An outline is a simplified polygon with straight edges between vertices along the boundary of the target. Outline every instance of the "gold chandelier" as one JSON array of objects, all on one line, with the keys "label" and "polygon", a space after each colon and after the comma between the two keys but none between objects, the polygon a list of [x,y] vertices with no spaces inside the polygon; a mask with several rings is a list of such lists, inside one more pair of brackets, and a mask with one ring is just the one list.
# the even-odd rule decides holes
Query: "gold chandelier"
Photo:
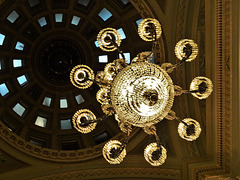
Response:
[{"label": "gold chandelier", "polygon": [[149,144],[144,151],[144,156],[147,162],[154,166],[158,166],[163,164],[167,157],[167,151],[157,135],[155,125],[164,119],[172,120],[174,119],[179,121],[178,132],[181,137],[189,142],[197,139],[202,131],[200,125],[196,120],[189,118],[182,119],[178,118],[172,108],[175,96],[178,96],[184,93],[190,93],[195,97],[199,99],[205,99],[211,94],[213,87],[211,80],[205,77],[197,77],[192,80],[189,90],[183,90],[180,86],[174,85],[172,80],[169,74],[176,68],[185,62],[189,62],[195,59],[198,53],[198,48],[196,43],[190,39],[184,39],[178,42],[175,47],[175,53],[180,62],[174,65],[170,63],[164,63],[160,66],[147,62],[154,52],[156,43],[162,34],[161,26],[158,20],[150,18],[146,18],[140,23],[138,29],[139,36],[145,41],[153,41],[152,50],[150,53],[146,52],[139,53],[128,65],[123,53],[120,49],[121,39],[120,35],[115,28],[106,28],[100,31],[97,37],[97,42],[100,48],[104,51],[111,51],[118,50],[122,57],[113,61],[105,66],[104,71],[97,73],[95,78],[93,70],[89,67],[85,65],[78,65],[73,68],[70,75],[70,79],[73,85],[80,89],[85,89],[89,87],[94,83],[98,84],[100,88],[96,95],[96,99],[101,105],[102,111],[106,114],[102,117],[98,118],[88,109],[82,109],[77,111],[74,115],[72,119],[74,127],[81,133],[88,133],[95,129],[97,122],[104,120],[109,116],[114,115],[122,132],[127,134],[123,141],[111,140],[104,145],[102,153],[105,159],[111,164],[117,164],[121,163],[126,155],[126,146],[133,126],[142,128],[147,134],[155,136],[156,142]]}]

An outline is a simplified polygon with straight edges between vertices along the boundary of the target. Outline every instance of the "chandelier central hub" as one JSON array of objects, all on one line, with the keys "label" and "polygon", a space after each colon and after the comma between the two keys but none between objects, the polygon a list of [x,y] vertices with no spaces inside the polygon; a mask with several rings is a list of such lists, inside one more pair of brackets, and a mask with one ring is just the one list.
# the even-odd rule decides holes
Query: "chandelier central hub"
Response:
[{"label": "chandelier central hub", "polygon": [[[169,75],[174,69],[186,62],[190,62],[195,59],[198,53],[198,49],[197,45],[193,40],[187,39],[180,40],[175,47],[175,53],[180,62],[176,64],[164,63],[160,66],[155,64],[150,63],[150,58],[153,56],[157,41],[161,34],[161,26],[157,19],[148,18],[141,21],[138,28],[138,32],[141,38],[145,41],[152,41],[152,52],[142,52],[132,59],[130,64],[127,64],[123,51],[120,50],[119,46],[121,42],[121,37],[117,30],[112,28],[106,28],[100,31],[97,37],[97,42],[100,48],[105,51],[112,51],[117,50],[123,59],[116,59],[105,66],[104,70],[97,73],[95,78],[92,69],[85,65],[79,65],[74,67],[70,75],[70,79],[73,85],[81,89],[85,89],[89,87],[94,83],[98,84],[100,88],[96,95],[96,99],[101,105],[102,110],[105,115],[97,119],[91,111],[87,109],[78,110],[74,115],[72,120],[75,128],[80,132],[85,133],[91,132],[95,127],[97,122],[104,120],[109,116],[115,115],[115,118],[122,132],[127,136],[121,141],[115,140],[111,140],[104,145],[103,150],[103,157],[111,164],[119,164],[126,155],[126,145],[130,139],[130,135],[133,126],[141,127],[147,134],[155,136],[156,142],[151,143],[144,149],[144,159],[153,166],[158,166],[163,164],[167,157],[167,151],[163,145],[163,143],[158,136],[156,124],[164,119],[180,121],[178,128],[178,132],[181,137],[189,141],[197,140],[201,132],[200,124],[195,119],[187,118],[181,120],[172,109],[174,97],[183,94],[190,94],[199,99],[205,99],[211,94],[213,87],[211,80],[205,77],[198,76],[192,80],[189,90],[183,90],[179,85],[173,85],[173,81]],[[79,121],[78,117],[85,117],[87,116],[85,122]]]},{"label": "chandelier central hub", "polygon": [[159,67],[154,64],[149,63],[145,62],[138,62],[132,64],[128,66],[118,73],[113,82],[111,92],[111,101],[113,106],[115,110],[118,115],[119,119],[124,119],[130,124],[135,126],[142,127],[149,125],[155,124],[163,119],[167,115],[171,108],[173,104],[174,96],[174,88],[173,83],[171,78],[166,71]]}]

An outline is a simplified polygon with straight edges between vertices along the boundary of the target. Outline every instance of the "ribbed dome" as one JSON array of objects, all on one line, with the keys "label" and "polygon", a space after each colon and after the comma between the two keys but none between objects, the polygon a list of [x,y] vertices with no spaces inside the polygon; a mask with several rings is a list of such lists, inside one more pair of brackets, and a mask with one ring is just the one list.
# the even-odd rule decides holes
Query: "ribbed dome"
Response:
[{"label": "ribbed dome", "polygon": [[137,24],[141,18],[136,9],[126,0],[99,1],[81,0],[77,1],[59,0],[48,1],[38,0],[26,0],[24,1],[6,1],[1,7],[0,48],[1,55],[0,59],[1,67],[0,86],[1,94],[0,101],[4,106],[4,110],[1,114],[2,122],[12,131],[25,140],[37,145],[53,149],[61,149],[65,150],[80,149],[96,145],[103,142],[119,133],[120,131],[115,120],[110,116],[109,121],[101,123],[94,132],[87,135],[81,135],[74,129],[72,124],[71,119],[76,110],[84,108],[88,108],[98,116],[102,115],[100,105],[95,98],[98,87],[94,86],[87,90],[79,90],[70,83],[69,74],[72,68],[78,64],[85,64],[91,67],[95,73],[103,69],[106,63],[110,62],[119,57],[118,52],[110,53],[105,53],[98,46],[96,42],[96,36],[101,29],[107,27],[115,27],[122,36],[122,43],[121,48],[126,52],[125,56],[130,60],[143,50],[151,50],[151,45],[140,40],[137,34]]}]

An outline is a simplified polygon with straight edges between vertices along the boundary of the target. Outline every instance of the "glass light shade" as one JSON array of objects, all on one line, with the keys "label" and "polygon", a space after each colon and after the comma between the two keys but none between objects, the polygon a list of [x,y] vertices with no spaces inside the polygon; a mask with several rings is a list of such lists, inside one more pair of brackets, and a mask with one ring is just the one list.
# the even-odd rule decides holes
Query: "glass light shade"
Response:
[{"label": "glass light shade", "polygon": [[210,96],[213,90],[213,85],[211,80],[205,77],[198,76],[200,77],[195,77],[192,81],[190,85],[190,91],[194,91],[196,90],[200,91],[198,92],[191,93],[193,96],[199,99],[205,99]]},{"label": "glass light shade", "polygon": [[114,63],[109,63],[105,66],[104,70],[105,76],[108,80],[113,80],[117,73],[116,67]]},{"label": "glass light shade", "polygon": [[174,88],[172,80],[170,76],[162,69],[158,66],[150,63],[138,62],[140,63],[134,63],[128,66],[121,71],[117,75],[113,81],[111,88],[111,102],[114,109],[120,118],[132,125],[140,127],[143,127],[147,125],[150,126],[160,121],[167,115],[171,108],[173,104],[174,96]]},{"label": "glass light shade", "polygon": [[82,110],[78,110],[74,115],[72,119],[73,124],[75,129],[82,133],[87,134],[85,133],[89,133],[93,130],[94,130],[97,124],[98,123],[91,123],[87,125],[82,124],[90,120],[95,120],[96,118],[96,117],[90,110],[86,109],[80,109]]},{"label": "glass light shade", "polygon": [[186,57],[185,51],[187,47],[187,46],[191,46],[192,48],[192,52],[188,59],[185,61],[189,62],[193,60],[197,57],[198,53],[198,47],[197,45],[193,40],[189,39],[183,39],[181,40],[177,43],[175,47],[175,51],[176,57],[180,60],[181,60]]},{"label": "glass light shade", "polygon": [[103,82],[104,80],[105,75],[104,71],[101,71],[97,73],[95,79],[96,82]]},{"label": "glass light shade", "polygon": [[102,29],[97,36],[97,42],[100,48],[104,51],[113,51],[117,49],[110,40],[115,42],[119,47],[121,43],[121,37],[119,33],[116,29],[112,28],[104,28],[106,29]]},{"label": "glass light shade", "polygon": [[88,79],[94,80],[94,74],[93,70],[89,67],[85,65],[76,65],[72,70],[70,74],[70,79],[72,84],[78,88],[81,89],[85,89],[89,87],[94,83]]},{"label": "glass light shade", "polygon": [[187,124],[186,126],[184,123],[180,122],[178,126],[178,132],[181,138],[182,138],[188,141],[192,141],[195,140],[200,136],[201,130],[200,124],[195,120],[190,118],[186,118],[186,119],[181,120]]},{"label": "glass light shade", "polygon": [[[162,30],[161,26],[158,20],[157,19],[149,18],[145,18],[147,19],[143,19],[139,24],[138,29],[138,33],[141,38],[145,41],[154,41],[155,39],[155,37],[152,36],[154,35],[150,32],[148,31],[152,29],[153,31],[155,30],[156,32],[156,39],[159,39],[160,35],[161,37]],[[150,27],[153,26],[155,27]]]},{"label": "glass light shade", "polygon": [[120,141],[116,140],[111,140],[105,144],[102,151],[103,156],[106,160],[107,161],[111,164],[120,164],[123,160],[126,155],[126,148],[124,148],[121,152],[122,147],[122,143]]},{"label": "glass light shade", "polygon": [[101,89],[97,92],[96,97],[97,100],[100,104],[109,103],[110,99],[110,90],[106,88],[99,88]]},{"label": "glass light shade", "polygon": [[152,143],[148,145],[144,150],[144,156],[145,160],[153,166],[158,166],[162,165],[165,161],[167,157],[167,151],[162,145],[158,146],[157,147],[157,143]]}]

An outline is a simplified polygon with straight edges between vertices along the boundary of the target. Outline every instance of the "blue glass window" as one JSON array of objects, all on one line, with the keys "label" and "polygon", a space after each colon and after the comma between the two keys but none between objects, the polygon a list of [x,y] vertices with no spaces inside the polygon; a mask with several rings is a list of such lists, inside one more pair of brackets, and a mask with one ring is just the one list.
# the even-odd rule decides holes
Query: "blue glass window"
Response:
[{"label": "blue glass window", "polygon": [[3,84],[0,84],[0,93],[3,97],[4,96],[9,93],[9,89],[7,87],[5,83],[1,83]]},{"label": "blue glass window", "polygon": [[98,15],[105,21],[109,19],[112,15],[106,8],[105,9],[104,7]]},{"label": "blue glass window", "polygon": [[14,10],[9,14],[9,17],[8,15],[7,20],[11,22],[12,23],[13,23],[17,20],[19,16],[17,12]]},{"label": "blue glass window", "polygon": [[75,98],[78,104],[80,104],[84,102],[85,101],[80,93],[79,95],[75,96]]},{"label": "blue glass window", "polygon": [[24,47],[24,44],[20,42],[17,42],[15,48],[16,49],[22,51],[23,51]]},{"label": "blue glass window", "polygon": [[43,147],[44,146],[44,142],[38,141],[34,139],[30,139],[29,142],[38,146]]},{"label": "blue glass window", "polygon": [[4,35],[0,33],[0,45],[4,45],[3,44],[5,38],[5,35]]},{"label": "blue glass window", "polygon": [[47,124],[47,119],[43,117],[39,116],[38,116],[35,122],[35,126],[36,125],[40,127],[44,127],[45,128]]},{"label": "blue glass window", "polygon": [[108,63],[108,56],[106,55],[103,55],[99,56],[99,63]]},{"label": "blue glass window", "polygon": [[61,125],[61,130],[67,130],[72,129],[71,121],[69,119],[67,120],[62,120],[60,121]]},{"label": "blue glass window", "polygon": [[13,59],[13,66],[14,68],[21,67],[22,67],[22,60],[20,59]]},{"label": "blue glass window", "polygon": [[130,0],[121,0],[124,5],[125,5],[130,2],[128,1]]},{"label": "blue glass window", "polygon": [[33,7],[41,3],[40,2],[39,0],[28,0],[28,2],[31,8],[32,7]]},{"label": "blue glass window", "polygon": [[17,79],[17,80],[21,86],[25,84],[27,81],[27,79],[25,75],[21,75],[23,76],[19,76]]},{"label": "blue glass window", "polygon": [[78,3],[82,5],[87,7],[90,1],[91,0],[78,0]]},{"label": "blue glass window", "polygon": [[77,26],[78,25],[81,18],[77,16],[73,16],[71,23],[72,24]]},{"label": "blue glass window", "polygon": [[95,42],[94,42],[96,47],[100,47],[99,46],[97,42],[96,40]]},{"label": "blue glass window", "polygon": [[49,107],[51,104],[52,98],[48,97],[45,97],[42,104]]},{"label": "blue glass window", "polygon": [[136,21],[136,23],[139,27],[139,23],[144,19],[140,19]]},{"label": "blue glass window", "polygon": [[122,28],[120,28],[117,30],[121,36],[121,39],[125,39],[126,37],[126,36]]},{"label": "blue glass window", "polygon": [[62,22],[63,20],[63,14],[59,13],[60,14],[55,14],[55,21],[58,22]]},{"label": "blue glass window", "polygon": [[22,116],[26,109],[19,103],[18,103],[13,107],[13,111],[14,111],[20,116]]},{"label": "blue glass window", "polygon": [[[129,64],[131,60],[130,57],[130,53],[123,53],[125,57],[127,63]],[[121,54],[119,54],[119,58],[122,58]]]},{"label": "blue glass window", "polygon": [[60,99],[60,108],[67,108],[68,106],[68,104],[67,99]]},{"label": "blue glass window", "polygon": [[45,26],[46,24],[47,26],[47,22],[45,17],[42,17],[38,19],[38,22],[41,27]]}]

